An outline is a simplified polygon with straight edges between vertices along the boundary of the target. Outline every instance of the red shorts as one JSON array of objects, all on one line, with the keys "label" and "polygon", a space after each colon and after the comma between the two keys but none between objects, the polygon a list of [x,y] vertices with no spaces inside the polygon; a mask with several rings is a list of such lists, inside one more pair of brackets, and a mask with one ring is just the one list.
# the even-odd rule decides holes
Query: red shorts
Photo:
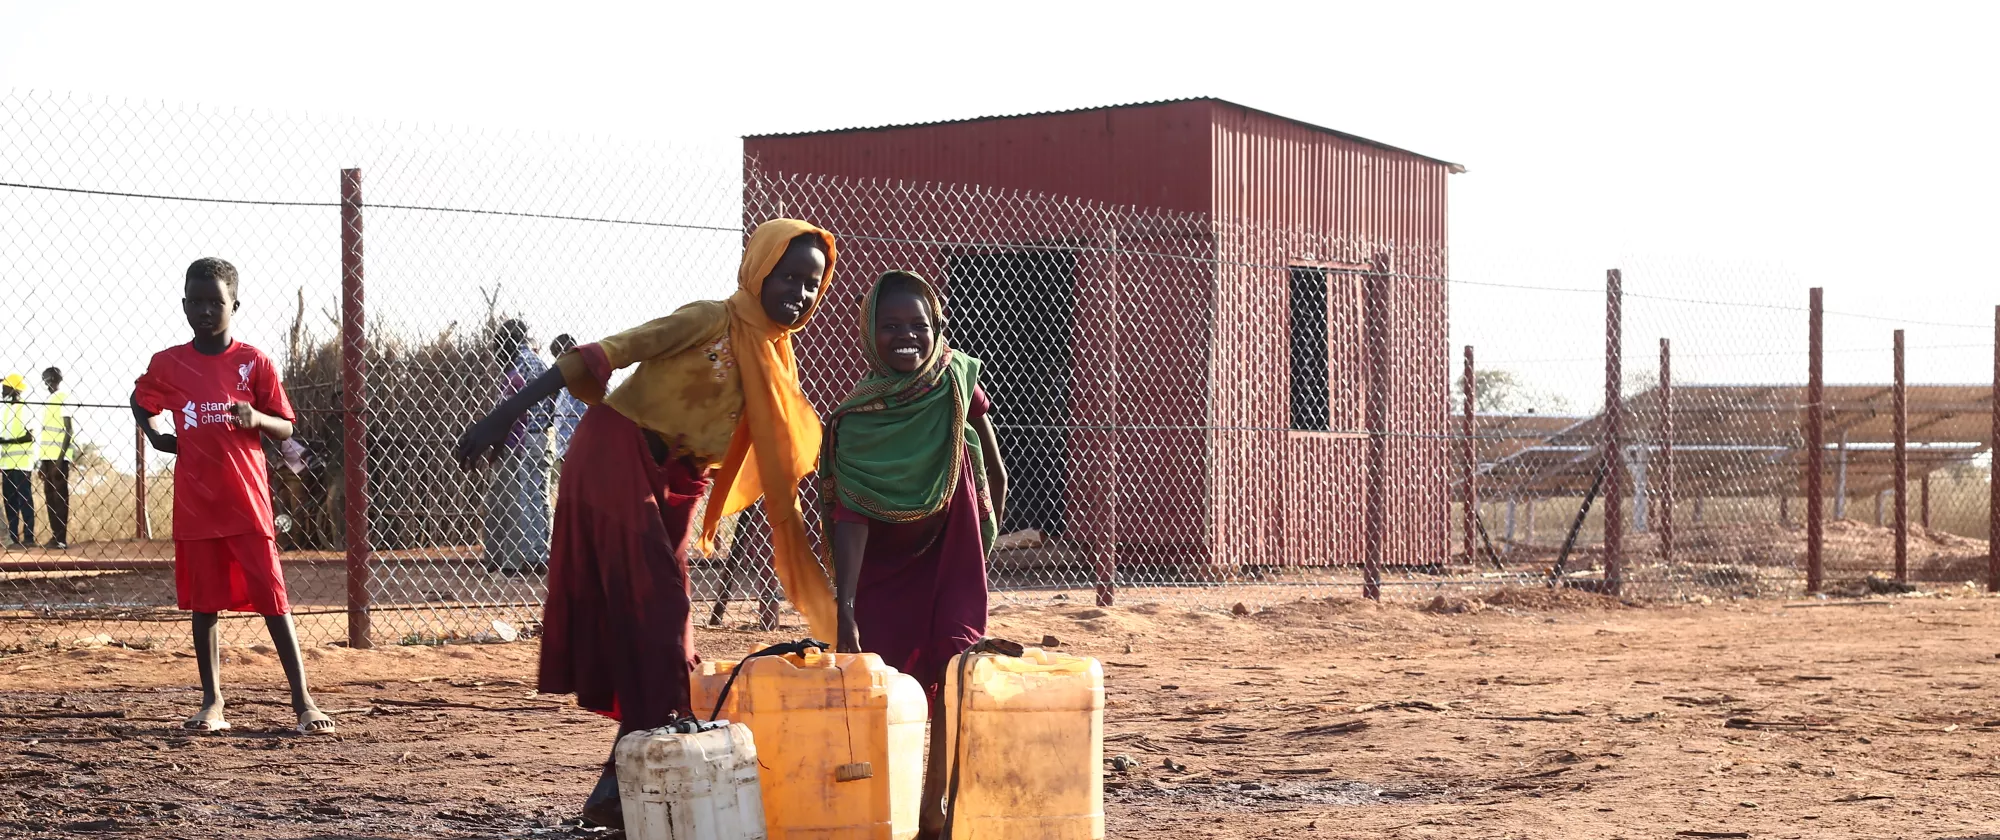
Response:
[{"label": "red shorts", "polygon": [[268,616],[283,615],[289,613],[289,604],[275,544],[272,538],[255,533],[203,540],[175,540],[175,578],[179,608],[195,612],[216,613],[227,611],[253,612]]}]

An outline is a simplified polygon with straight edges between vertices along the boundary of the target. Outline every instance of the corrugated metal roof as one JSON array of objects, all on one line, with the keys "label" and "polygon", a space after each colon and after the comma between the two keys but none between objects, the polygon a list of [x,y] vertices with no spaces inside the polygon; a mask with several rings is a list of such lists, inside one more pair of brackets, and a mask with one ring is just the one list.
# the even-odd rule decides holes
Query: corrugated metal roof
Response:
[{"label": "corrugated metal roof", "polygon": [[1295,124],[1305,128],[1382,149],[1401,153],[1444,166],[1452,173],[1463,173],[1467,168],[1461,164],[1433,157],[1395,146],[1216,97],[1186,97],[1184,98],[1067,109],[920,122],[748,135],[744,139],[795,137],[873,131],[882,131],[998,120],[1019,119],[1100,111],[1149,107],[1190,102],[1212,102],[1246,110]]}]

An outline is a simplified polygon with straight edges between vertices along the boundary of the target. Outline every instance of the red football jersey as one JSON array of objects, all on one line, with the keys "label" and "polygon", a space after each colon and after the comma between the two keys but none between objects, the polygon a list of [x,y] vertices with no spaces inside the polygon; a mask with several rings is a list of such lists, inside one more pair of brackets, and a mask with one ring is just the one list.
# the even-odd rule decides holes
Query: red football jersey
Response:
[{"label": "red football jersey", "polygon": [[153,414],[172,412],[178,452],[174,467],[174,539],[179,540],[211,539],[253,533],[273,538],[273,515],[264,453],[256,430],[237,428],[230,410],[235,402],[246,402],[260,412],[290,421],[295,416],[272,361],[262,352],[238,340],[217,356],[202,355],[189,344],[173,347],[154,355],[145,374],[137,380],[136,397],[141,407]]}]

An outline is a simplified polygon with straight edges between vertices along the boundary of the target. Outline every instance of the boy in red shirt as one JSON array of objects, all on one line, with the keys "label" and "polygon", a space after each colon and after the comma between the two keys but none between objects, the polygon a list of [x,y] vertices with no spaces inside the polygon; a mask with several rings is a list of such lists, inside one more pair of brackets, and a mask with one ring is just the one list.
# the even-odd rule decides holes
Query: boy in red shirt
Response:
[{"label": "boy in red shirt", "polygon": [[[174,522],[177,606],[193,612],[193,635],[203,693],[203,707],[182,726],[195,731],[228,730],[219,683],[218,613],[227,610],[261,613],[288,676],[300,734],[332,733],[335,723],[315,706],[307,689],[274,540],[272,506],[260,434],[281,442],[291,437],[293,412],[273,363],[262,351],[230,338],[232,316],[239,307],[237,269],[225,260],[204,257],[187,269],[182,304],[194,339],[155,354],[131,397],[134,416],[155,450],[176,454]],[[162,412],[171,414],[174,433],[159,433],[150,422]]]}]

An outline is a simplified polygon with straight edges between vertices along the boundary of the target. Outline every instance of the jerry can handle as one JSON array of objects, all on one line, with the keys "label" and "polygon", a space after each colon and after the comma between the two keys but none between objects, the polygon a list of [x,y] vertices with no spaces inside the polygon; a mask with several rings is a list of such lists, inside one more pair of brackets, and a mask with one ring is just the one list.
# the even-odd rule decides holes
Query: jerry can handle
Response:
[{"label": "jerry can handle", "polygon": [[749,660],[760,657],[779,655],[802,655],[807,649],[817,649],[822,652],[831,650],[831,645],[808,637],[798,641],[771,645],[750,654],[737,663],[718,695],[717,701],[710,716],[711,721],[718,718],[733,684]]},{"label": "jerry can handle", "polygon": [[676,716],[660,729],[676,734],[696,734],[726,728],[730,722],[725,720],[717,720],[703,721],[697,718],[680,718]]},{"label": "jerry can handle", "polygon": [[[985,637],[970,646],[958,658],[958,708],[957,722],[961,730],[964,725],[964,704],[967,691],[965,684],[972,657],[976,655],[996,655],[1012,657],[1021,657],[1026,649],[1021,643],[1001,638]],[[955,807],[960,785],[960,769],[963,762],[954,754],[950,759],[950,767],[945,795],[945,823],[942,836],[950,837],[957,808]],[[966,749],[960,732],[954,734],[957,750]]]},{"label": "jerry can handle", "polygon": [[1023,644],[1006,639],[994,637],[985,637],[964,650],[964,654],[994,654],[1011,657],[1019,657],[1024,654],[1025,648]]}]

